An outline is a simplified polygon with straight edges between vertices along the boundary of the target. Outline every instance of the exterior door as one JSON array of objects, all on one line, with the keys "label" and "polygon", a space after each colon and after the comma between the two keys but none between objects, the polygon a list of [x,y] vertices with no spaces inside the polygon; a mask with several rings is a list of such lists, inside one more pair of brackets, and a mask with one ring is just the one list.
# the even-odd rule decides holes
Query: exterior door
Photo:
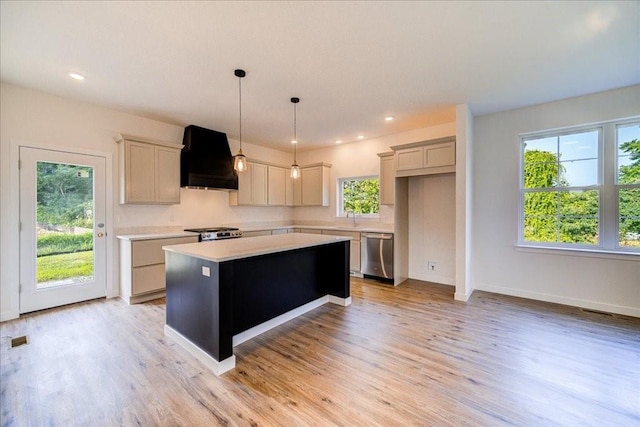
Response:
[{"label": "exterior door", "polygon": [[20,147],[20,303],[20,313],[24,313],[106,296],[106,251],[105,204],[106,191],[105,178],[106,161],[104,157],[43,149]]}]

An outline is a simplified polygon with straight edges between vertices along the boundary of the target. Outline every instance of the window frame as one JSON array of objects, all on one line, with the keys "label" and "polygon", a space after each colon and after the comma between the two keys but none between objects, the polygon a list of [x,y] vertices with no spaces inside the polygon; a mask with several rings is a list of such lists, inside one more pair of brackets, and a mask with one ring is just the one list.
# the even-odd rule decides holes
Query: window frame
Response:
[{"label": "window frame", "polygon": [[[518,135],[519,151],[519,170],[518,183],[519,193],[517,246],[525,248],[553,249],[608,253],[628,255],[640,255],[640,248],[620,246],[619,237],[619,189],[628,187],[640,188],[640,184],[618,185],[618,146],[618,128],[636,124],[640,124],[640,116],[623,119],[614,120],[542,131],[522,133]],[[598,191],[598,244],[552,242],[538,242],[525,240],[525,194],[540,191],[563,192],[593,190]],[[524,180],[525,162],[525,142],[534,139],[554,137],[592,131],[598,130],[597,165],[597,184],[582,186],[557,186],[546,188],[525,188]],[[560,211],[558,207],[558,216]]]},{"label": "window frame", "polygon": [[[348,181],[353,181],[371,179],[378,179],[378,193],[379,195],[380,175],[362,175],[364,176],[346,177],[341,177],[337,179],[336,184],[336,195],[337,201],[336,205],[337,207],[336,218],[346,218],[347,216],[344,210],[343,182]],[[378,198],[378,213],[368,214],[355,214],[356,217],[365,218],[379,218],[380,214],[380,204]]]}]

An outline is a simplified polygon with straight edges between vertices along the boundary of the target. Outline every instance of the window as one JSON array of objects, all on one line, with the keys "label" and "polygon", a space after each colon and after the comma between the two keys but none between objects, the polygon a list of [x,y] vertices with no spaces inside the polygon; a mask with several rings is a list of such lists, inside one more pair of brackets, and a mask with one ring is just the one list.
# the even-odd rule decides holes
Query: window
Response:
[{"label": "window", "polygon": [[377,215],[379,212],[379,180],[377,176],[366,176],[368,177],[346,178],[342,178],[338,180],[338,216],[345,216],[350,212],[360,215]]},{"label": "window", "polygon": [[540,133],[521,136],[521,204],[520,243],[528,245],[585,248],[605,250],[640,250],[640,122],[605,123],[597,126],[578,128],[550,133]]}]

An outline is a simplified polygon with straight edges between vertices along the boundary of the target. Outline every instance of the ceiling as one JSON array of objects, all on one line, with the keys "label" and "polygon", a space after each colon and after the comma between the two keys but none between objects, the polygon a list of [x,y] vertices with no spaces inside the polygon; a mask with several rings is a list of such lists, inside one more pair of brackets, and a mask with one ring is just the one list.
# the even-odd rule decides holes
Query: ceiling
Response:
[{"label": "ceiling", "polygon": [[[475,116],[640,83],[640,2],[419,2],[415,1],[251,2],[114,2],[2,1],[0,13],[0,74],[3,81],[180,125],[195,124],[228,133],[231,138],[238,139],[239,117],[237,68],[245,68],[247,75],[242,81],[242,140],[289,151],[293,132],[293,95],[302,99],[297,107],[299,150],[357,140],[358,134],[367,139],[455,120],[455,104],[467,103]],[[75,81],[67,76],[72,70],[86,76],[85,81]],[[386,115],[395,116],[394,121],[384,121]]]}]

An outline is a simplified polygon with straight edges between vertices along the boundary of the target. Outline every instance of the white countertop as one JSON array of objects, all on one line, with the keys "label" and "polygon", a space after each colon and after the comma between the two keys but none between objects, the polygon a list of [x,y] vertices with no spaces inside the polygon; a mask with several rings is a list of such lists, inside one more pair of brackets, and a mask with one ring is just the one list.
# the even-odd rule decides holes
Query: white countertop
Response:
[{"label": "white countertop", "polygon": [[182,254],[215,262],[220,262],[298,249],[350,240],[350,237],[298,233],[285,234],[233,239],[165,246],[162,247],[166,251]]},{"label": "white countertop", "polygon": [[274,226],[252,227],[239,227],[243,231],[249,232],[256,231],[265,231],[283,229],[307,229],[330,230],[342,231],[357,232],[389,233],[393,234],[394,230],[389,228],[373,227],[370,226],[357,224],[356,226],[329,226],[307,225]]},{"label": "white countertop", "polygon": [[141,234],[116,235],[116,238],[123,240],[149,240],[169,238],[198,236],[198,233],[188,232],[183,231],[179,232],[152,233]]}]

